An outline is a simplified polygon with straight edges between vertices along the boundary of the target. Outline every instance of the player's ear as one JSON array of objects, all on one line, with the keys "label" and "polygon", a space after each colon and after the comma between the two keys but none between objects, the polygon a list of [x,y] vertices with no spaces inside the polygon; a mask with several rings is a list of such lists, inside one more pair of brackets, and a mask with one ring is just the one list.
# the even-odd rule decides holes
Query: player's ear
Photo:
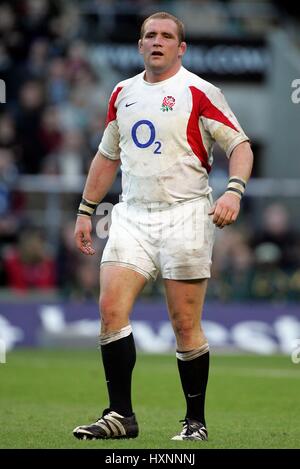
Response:
[{"label": "player's ear", "polygon": [[179,46],[179,50],[178,57],[181,57],[179,58],[183,57],[184,53],[185,54],[187,47],[187,46],[186,42],[181,42]]},{"label": "player's ear", "polygon": [[139,53],[142,54],[143,52],[143,46],[142,39],[139,39],[138,44]]}]

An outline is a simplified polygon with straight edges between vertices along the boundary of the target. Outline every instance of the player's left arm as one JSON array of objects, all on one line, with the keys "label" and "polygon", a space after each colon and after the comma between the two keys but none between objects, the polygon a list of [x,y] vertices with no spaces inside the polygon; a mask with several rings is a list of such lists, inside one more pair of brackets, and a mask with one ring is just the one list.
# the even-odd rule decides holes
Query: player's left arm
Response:
[{"label": "player's left arm", "polygon": [[210,211],[209,214],[213,216],[213,221],[218,228],[223,228],[224,226],[232,224],[237,218],[240,210],[240,204],[243,193],[251,174],[253,163],[253,154],[248,140],[238,144],[232,151],[229,161],[229,182],[225,193],[217,199]]}]

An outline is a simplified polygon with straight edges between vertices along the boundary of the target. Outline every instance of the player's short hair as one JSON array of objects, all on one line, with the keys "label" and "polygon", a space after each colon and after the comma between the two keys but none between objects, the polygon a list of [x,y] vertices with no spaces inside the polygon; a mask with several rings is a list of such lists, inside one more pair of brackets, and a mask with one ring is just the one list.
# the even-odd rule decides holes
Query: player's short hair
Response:
[{"label": "player's short hair", "polygon": [[178,18],[171,14],[166,12],[158,12],[151,15],[145,19],[141,27],[140,36],[141,40],[142,39],[145,33],[145,26],[148,21],[152,19],[169,19],[173,21],[174,21],[177,26],[177,28],[179,43],[183,42],[185,39],[185,28],[183,22],[181,22]]}]

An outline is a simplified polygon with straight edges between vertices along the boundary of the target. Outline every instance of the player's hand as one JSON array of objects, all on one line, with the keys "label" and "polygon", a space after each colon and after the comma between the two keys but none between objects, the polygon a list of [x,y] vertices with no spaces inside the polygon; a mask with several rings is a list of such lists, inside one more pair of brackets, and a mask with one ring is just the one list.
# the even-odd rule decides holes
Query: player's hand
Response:
[{"label": "player's hand", "polygon": [[90,218],[83,216],[78,216],[76,222],[74,235],[77,248],[84,254],[89,255],[95,254],[95,251],[92,246],[91,231],[92,233],[92,222]]},{"label": "player's hand", "polygon": [[220,198],[216,200],[216,201],[208,213],[209,215],[213,215],[213,223],[218,227],[222,229],[224,226],[232,224],[237,218],[240,210],[240,200],[236,195],[225,192]]}]

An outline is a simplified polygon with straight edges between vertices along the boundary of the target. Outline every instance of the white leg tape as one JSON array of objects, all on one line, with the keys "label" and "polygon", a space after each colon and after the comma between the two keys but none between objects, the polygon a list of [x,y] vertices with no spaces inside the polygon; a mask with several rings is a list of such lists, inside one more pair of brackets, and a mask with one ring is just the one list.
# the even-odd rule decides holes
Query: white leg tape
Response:
[{"label": "white leg tape", "polygon": [[198,348],[187,352],[183,352],[177,351],[176,353],[176,357],[180,360],[185,361],[189,361],[199,357],[200,356],[208,352],[209,350],[209,345],[207,342]]},{"label": "white leg tape", "polygon": [[129,325],[122,328],[121,330],[108,333],[104,334],[101,333],[99,337],[99,344],[102,345],[106,345],[110,343],[126,337],[130,335],[132,332],[132,328],[130,324]]}]

